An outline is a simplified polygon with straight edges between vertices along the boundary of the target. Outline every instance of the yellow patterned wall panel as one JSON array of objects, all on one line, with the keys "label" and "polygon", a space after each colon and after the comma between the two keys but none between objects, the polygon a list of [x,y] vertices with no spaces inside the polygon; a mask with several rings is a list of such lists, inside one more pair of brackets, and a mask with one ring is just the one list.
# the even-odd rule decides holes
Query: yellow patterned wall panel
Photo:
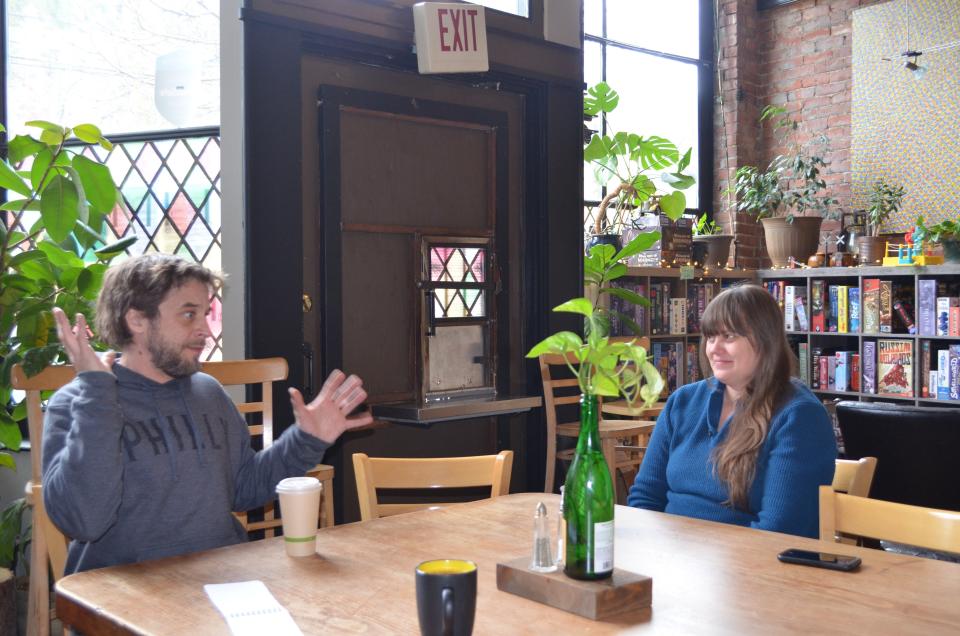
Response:
[{"label": "yellow patterned wall panel", "polygon": [[903,65],[908,60],[900,55],[909,49],[922,51],[949,43],[960,42],[960,0],[895,0],[859,9],[853,12],[853,83],[851,136],[852,202],[855,209],[867,208],[871,186],[879,177],[905,186],[907,193],[900,214],[888,220],[882,231],[899,232],[912,228],[917,216],[922,214],[927,223],[960,216],[960,46],[923,53],[917,62],[926,69],[921,78]]}]

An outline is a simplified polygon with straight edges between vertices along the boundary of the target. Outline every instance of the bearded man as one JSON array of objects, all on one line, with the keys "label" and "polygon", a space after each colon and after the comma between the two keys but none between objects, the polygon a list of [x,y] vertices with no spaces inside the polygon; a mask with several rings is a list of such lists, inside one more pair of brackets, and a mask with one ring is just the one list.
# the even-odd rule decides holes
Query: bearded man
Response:
[{"label": "bearded man", "polygon": [[371,423],[371,415],[348,416],[367,397],[359,378],[334,371],[310,405],[295,388],[289,391],[297,422],[264,451],[253,452],[246,423],[218,381],[200,371],[200,357],[211,334],[207,321],[213,294],[222,284],[221,277],[202,266],[174,256],[151,254],[125,260],[107,271],[97,303],[96,327],[102,339],[121,353],[109,352],[101,358],[90,346],[88,326],[80,313],[73,328],[62,310],[53,310],[59,337],[78,375],[52,397],[46,410],[43,446],[43,500],[50,518],[71,539],[65,573],[188,553],[247,541],[246,532],[231,513],[258,507],[273,498],[276,484],[286,477],[301,475],[316,464],[343,431]]}]

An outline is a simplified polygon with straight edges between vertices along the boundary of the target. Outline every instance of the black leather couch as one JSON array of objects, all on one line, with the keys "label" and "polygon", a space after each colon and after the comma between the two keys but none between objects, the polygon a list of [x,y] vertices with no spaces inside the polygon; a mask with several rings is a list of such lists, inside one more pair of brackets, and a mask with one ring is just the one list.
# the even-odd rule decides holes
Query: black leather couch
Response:
[{"label": "black leather couch", "polygon": [[870,495],[874,498],[909,504],[951,510],[960,510],[960,408],[920,407],[877,402],[840,401],[835,408],[844,444],[846,458],[857,459],[866,456],[878,457],[878,463]]}]

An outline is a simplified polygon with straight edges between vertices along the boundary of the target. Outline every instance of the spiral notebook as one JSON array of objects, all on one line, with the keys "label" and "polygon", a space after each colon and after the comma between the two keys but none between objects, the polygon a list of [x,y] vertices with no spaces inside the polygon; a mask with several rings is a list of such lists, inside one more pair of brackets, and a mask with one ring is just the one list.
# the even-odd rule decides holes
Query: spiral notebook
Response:
[{"label": "spiral notebook", "polygon": [[274,636],[304,636],[290,614],[275,598],[262,581],[254,580],[241,582],[204,585],[204,590],[213,603],[224,617],[232,633],[237,636],[263,636],[267,634]]}]

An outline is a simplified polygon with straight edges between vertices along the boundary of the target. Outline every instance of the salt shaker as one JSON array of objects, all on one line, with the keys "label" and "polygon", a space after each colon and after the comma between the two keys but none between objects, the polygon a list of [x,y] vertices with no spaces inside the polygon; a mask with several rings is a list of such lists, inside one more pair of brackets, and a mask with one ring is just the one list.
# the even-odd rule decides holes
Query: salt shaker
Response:
[{"label": "salt shaker", "polygon": [[556,571],[557,567],[553,557],[550,533],[548,526],[548,518],[546,508],[542,501],[537,504],[534,520],[534,530],[533,555],[530,570],[537,572],[551,572]]}]

